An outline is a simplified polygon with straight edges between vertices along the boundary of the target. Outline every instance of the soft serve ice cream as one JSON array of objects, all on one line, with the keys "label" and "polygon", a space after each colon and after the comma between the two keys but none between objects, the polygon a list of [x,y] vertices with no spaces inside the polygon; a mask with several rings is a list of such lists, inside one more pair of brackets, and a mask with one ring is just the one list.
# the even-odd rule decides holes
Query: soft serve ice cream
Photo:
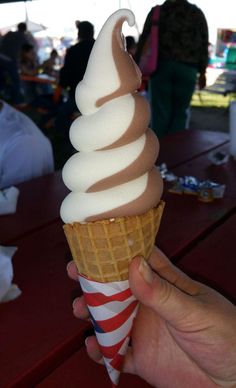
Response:
[{"label": "soft serve ice cream", "polygon": [[122,365],[127,349],[134,318],[137,312],[138,304],[129,287],[128,276],[128,264],[135,255],[142,255],[146,260],[150,256],[160,222],[164,204],[160,199],[162,194],[163,186],[159,170],[154,166],[159,150],[159,142],[152,130],[148,128],[150,113],[148,102],[137,91],[141,82],[141,74],[137,66],[126,50],[121,30],[124,21],[128,21],[131,27],[135,21],[132,11],[122,9],[113,14],[106,22],[93,47],[84,78],[76,88],[76,102],[82,115],[74,121],[70,129],[70,140],[77,152],[68,161],[63,169],[63,180],[71,192],[64,200],[61,207],[61,217],[65,223],[64,230],[79,273],[79,279],[94,327],[99,346],[113,386],[117,386]]},{"label": "soft serve ice cream", "polygon": [[132,11],[126,10],[120,10],[111,16],[105,24],[94,45],[83,80],[78,85],[76,91],[76,102],[82,115],[75,120],[70,129],[70,140],[75,149],[79,151],[70,158],[63,169],[63,178],[64,182],[71,192],[64,200],[61,207],[61,217],[65,223],[100,220],[107,218],[138,215],[145,212],[159,203],[162,192],[162,180],[158,169],[154,167],[159,151],[159,145],[158,140],[153,131],[147,127],[150,119],[149,105],[145,98],[137,92],[141,82],[141,74],[137,66],[125,49],[121,33],[121,26],[126,19],[131,27],[135,21]]}]

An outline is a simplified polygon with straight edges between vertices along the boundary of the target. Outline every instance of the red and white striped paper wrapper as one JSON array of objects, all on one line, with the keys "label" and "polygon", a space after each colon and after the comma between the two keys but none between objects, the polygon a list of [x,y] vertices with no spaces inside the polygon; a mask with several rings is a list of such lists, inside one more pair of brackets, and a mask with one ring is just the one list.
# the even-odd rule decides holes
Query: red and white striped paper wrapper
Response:
[{"label": "red and white striped paper wrapper", "polygon": [[118,387],[120,373],[122,368],[123,361],[128,348],[133,322],[138,310],[138,301],[133,295],[130,289],[128,280],[115,282],[103,283],[92,281],[80,275],[79,279],[91,317],[101,352],[110,378],[114,387]]}]

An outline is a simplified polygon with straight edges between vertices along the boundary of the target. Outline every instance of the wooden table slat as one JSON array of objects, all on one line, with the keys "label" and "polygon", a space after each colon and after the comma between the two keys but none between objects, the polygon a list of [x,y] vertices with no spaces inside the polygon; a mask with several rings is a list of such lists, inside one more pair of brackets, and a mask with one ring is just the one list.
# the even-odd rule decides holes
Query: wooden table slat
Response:
[{"label": "wooden table slat", "polygon": [[235,250],[234,246],[236,234],[236,214],[234,214],[222,225],[217,228],[206,238],[199,242],[197,246],[184,256],[181,259],[178,263],[178,267],[198,280],[203,282],[218,290],[221,293],[236,303],[236,283],[235,279],[236,269]]},{"label": "wooden table slat", "polygon": [[60,206],[62,201],[68,193],[68,191],[62,181],[61,175],[61,171],[57,171],[57,172],[40,177],[23,183],[18,185],[20,192],[17,206],[17,210],[15,214],[7,215],[0,215],[0,244],[2,245],[11,243],[14,240],[30,232],[34,231],[59,219]]},{"label": "wooden table slat", "polygon": [[[66,387],[88,387],[111,388],[111,382],[106,371],[105,367],[97,364],[89,358],[85,348],[83,347],[62,365],[43,381],[37,385],[37,388]],[[128,388],[132,387],[139,388],[147,388],[151,387],[150,385],[140,378],[136,376],[128,374],[121,374],[119,388]]]},{"label": "wooden table slat", "polygon": [[[209,158],[209,154],[207,153],[173,169],[173,171],[178,177],[189,176],[193,176],[200,180],[209,180],[226,185],[224,197],[220,199],[216,199],[212,202],[206,203],[199,201],[197,196],[191,195],[170,193],[168,190],[173,184],[166,182],[163,198],[166,204],[160,229],[157,238],[157,244],[173,259],[182,254],[200,239],[209,233],[220,223],[224,222],[230,215],[236,211],[236,161],[231,158],[226,164],[220,165],[213,165]],[[223,152],[228,152],[228,145],[224,145],[218,149]]]},{"label": "wooden table slat", "polygon": [[207,131],[195,130],[186,130],[174,133],[160,139],[160,150],[158,159],[156,164],[166,163],[169,170],[199,156],[208,152],[212,151],[218,147],[229,142],[229,133]]}]

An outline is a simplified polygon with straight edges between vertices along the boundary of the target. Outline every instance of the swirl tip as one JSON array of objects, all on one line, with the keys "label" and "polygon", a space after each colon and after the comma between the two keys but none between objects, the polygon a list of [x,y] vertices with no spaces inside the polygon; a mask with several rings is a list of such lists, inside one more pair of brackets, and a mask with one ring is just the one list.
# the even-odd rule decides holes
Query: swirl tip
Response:
[{"label": "swirl tip", "polygon": [[117,11],[112,15],[116,15],[117,13],[118,19],[124,17],[125,17],[125,19],[128,23],[130,27],[134,26],[135,24],[135,16],[133,12],[129,9],[121,9]]}]

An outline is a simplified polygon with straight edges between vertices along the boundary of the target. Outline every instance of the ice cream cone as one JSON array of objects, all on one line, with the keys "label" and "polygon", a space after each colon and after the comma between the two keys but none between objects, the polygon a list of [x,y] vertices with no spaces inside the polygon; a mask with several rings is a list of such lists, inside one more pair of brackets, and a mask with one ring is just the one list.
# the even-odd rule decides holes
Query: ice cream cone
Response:
[{"label": "ice cream cone", "polygon": [[154,245],[157,232],[158,231],[165,202],[161,201],[159,205],[143,214],[138,216],[114,218],[114,219],[83,223],[64,224],[64,229],[71,252],[79,273],[84,276],[92,280],[100,282],[108,282],[119,281],[128,279],[128,265],[134,256],[141,255],[147,260],[150,255]]}]

